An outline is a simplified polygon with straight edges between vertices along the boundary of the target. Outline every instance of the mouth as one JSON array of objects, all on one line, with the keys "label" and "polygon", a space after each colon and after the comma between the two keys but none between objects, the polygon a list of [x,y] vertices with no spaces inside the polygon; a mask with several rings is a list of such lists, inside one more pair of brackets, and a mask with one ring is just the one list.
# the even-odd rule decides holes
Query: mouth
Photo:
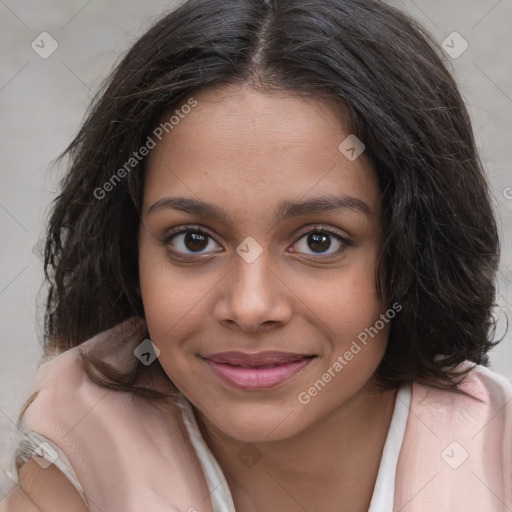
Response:
[{"label": "mouth", "polygon": [[269,389],[289,379],[310,364],[316,355],[301,354],[273,351],[250,354],[239,352],[225,352],[211,355],[203,358],[206,363],[213,373],[225,382],[238,389],[251,390]]}]

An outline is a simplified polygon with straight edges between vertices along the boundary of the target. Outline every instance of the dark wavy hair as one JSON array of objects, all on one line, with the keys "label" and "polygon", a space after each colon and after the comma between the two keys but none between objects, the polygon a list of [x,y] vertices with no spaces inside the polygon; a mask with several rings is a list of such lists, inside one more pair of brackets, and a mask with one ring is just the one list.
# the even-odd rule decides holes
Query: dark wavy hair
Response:
[{"label": "dark wavy hair", "polygon": [[[45,246],[45,274],[49,287],[45,317],[45,353],[60,353],[129,318],[145,318],[138,288],[138,234],[146,161],[140,160],[102,200],[93,192],[104,185],[131,157],[163,119],[199,91],[212,86],[247,84],[262,92],[283,91],[303,97],[324,99],[343,113],[351,132],[361,139],[378,178],[381,194],[382,241],[376,278],[377,294],[403,306],[392,322],[387,350],[375,375],[383,386],[393,388],[406,381],[424,381],[440,387],[454,388],[454,377],[468,373],[457,373],[457,366],[465,360],[488,366],[488,352],[494,345],[495,280],[499,257],[499,238],[489,190],[476,148],[469,115],[440,48],[420,26],[402,12],[378,0],[188,0],[156,22],[121,59],[95,99],[81,130],[60,158],[68,157],[68,169],[50,215]],[[164,372],[158,362],[145,368],[135,356],[130,374],[118,373],[93,354],[81,354],[88,375],[102,385],[158,398],[161,394],[139,384],[145,372]]]}]

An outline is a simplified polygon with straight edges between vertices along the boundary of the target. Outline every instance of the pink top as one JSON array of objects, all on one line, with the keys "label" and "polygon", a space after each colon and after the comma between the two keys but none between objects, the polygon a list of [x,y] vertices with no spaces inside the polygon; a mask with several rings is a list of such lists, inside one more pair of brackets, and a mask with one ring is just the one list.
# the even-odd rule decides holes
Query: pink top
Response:
[{"label": "pink top", "polygon": [[[161,512],[173,510],[194,511],[235,512],[231,495],[222,471],[201,435],[189,402],[179,393],[157,408],[130,393],[109,390],[92,383],[82,370],[77,346],[40,366],[33,387],[40,392],[26,411],[22,425],[26,434],[14,458],[14,474],[30,456],[39,456],[56,464],[77,488],[90,511]],[[383,452],[369,512],[389,512],[393,509],[403,512],[447,511],[454,512],[503,512],[512,510],[512,385],[508,380],[484,367],[476,366],[460,386],[469,396],[456,394],[416,383],[402,386],[398,391],[392,419]],[[99,344],[113,348],[104,360],[121,368],[132,366],[133,351],[142,338],[126,332],[123,323],[80,345],[88,350]]]}]

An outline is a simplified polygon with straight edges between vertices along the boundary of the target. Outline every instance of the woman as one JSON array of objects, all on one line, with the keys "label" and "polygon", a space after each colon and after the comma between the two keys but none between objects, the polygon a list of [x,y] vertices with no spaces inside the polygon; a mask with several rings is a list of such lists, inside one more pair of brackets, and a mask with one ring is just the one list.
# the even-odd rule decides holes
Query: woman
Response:
[{"label": "woman", "polygon": [[48,356],[56,356],[41,368],[20,424],[27,434],[15,457],[20,484],[10,501],[43,510],[97,510],[334,511],[505,510],[512,505],[511,383],[485,367],[492,342],[492,316],[499,243],[487,185],[476,151],[469,118],[455,84],[433,44],[411,20],[395,9],[374,0],[263,1],[190,0],[160,20],[134,45],[116,69],[67,153],[72,159],[49,223],[45,262],[50,287],[46,320]]}]

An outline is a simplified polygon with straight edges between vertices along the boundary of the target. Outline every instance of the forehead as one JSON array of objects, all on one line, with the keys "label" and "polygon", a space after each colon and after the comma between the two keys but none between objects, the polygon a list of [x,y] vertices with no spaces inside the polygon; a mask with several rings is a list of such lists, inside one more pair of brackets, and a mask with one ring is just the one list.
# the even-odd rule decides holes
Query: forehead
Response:
[{"label": "forehead", "polygon": [[320,99],[303,98],[287,93],[262,93],[243,85],[203,90],[193,96],[197,105],[174,119],[175,123],[148,156],[144,200],[144,210],[166,195],[180,195],[206,200],[223,198],[224,206],[236,208],[247,206],[266,208],[286,200],[329,195],[349,196],[365,201],[373,211],[379,200],[379,192],[374,171],[364,153],[352,162],[338,147],[350,134],[339,109]]}]

